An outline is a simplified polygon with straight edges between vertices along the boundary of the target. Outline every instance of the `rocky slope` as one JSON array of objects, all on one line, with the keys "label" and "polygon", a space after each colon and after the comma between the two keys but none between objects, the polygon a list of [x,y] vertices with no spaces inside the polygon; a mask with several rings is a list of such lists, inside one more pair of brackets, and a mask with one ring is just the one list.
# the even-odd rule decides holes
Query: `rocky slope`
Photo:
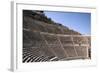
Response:
[{"label": "rocky slope", "polygon": [[65,26],[59,23],[54,22],[51,18],[49,18],[46,16],[45,15],[43,11],[38,11],[24,10],[23,13],[23,20],[24,18],[23,24],[23,28],[29,29],[33,31],[47,32],[49,33],[60,34],[76,35],[80,35],[80,33],[76,31],[72,30]]}]

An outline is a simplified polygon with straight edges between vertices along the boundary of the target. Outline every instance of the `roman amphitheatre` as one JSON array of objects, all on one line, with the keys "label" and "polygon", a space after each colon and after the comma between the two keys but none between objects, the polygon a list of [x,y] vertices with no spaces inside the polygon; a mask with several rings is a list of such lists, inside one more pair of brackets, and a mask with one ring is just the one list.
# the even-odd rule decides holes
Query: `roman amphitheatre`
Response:
[{"label": "roman amphitheatre", "polygon": [[43,11],[24,10],[23,11],[23,31],[22,29],[23,33],[23,46],[22,53],[23,51],[22,57],[23,63],[39,62],[43,62],[60,61],[64,61],[77,60],[81,59],[83,60],[87,59],[91,59],[91,37],[86,35],[82,35],[82,34],[67,27],[68,26],[63,26],[63,24],[57,23],[52,20],[52,19],[47,17]]}]

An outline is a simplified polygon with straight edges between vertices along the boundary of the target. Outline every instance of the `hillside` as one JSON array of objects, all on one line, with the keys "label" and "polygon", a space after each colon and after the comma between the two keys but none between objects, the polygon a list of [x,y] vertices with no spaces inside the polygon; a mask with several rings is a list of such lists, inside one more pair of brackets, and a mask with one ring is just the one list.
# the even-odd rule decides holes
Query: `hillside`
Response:
[{"label": "hillside", "polygon": [[24,10],[23,12],[24,16],[23,17],[24,20],[23,23],[24,21],[23,26],[25,29],[31,29],[29,30],[36,31],[45,32],[57,34],[62,34],[75,35],[80,35],[80,33],[76,31],[70,29],[66,26],[65,26],[62,24],[54,22],[51,18],[49,18],[46,16],[45,15],[43,11],[33,11],[29,10],[31,11],[27,10]]}]

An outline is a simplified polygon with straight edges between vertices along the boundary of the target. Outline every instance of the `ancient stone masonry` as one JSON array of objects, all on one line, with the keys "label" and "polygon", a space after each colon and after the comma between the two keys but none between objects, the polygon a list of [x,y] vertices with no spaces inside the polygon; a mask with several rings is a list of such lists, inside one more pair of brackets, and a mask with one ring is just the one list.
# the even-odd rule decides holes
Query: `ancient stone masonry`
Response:
[{"label": "ancient stone masonry", "polygon": [[90,59],[91,57],[91,43],[90,43],[91,41],[90,36],[85,36],[78,32],[70,29],[67,27],[66,27],[59,23],[54,22],[54,21],[46,16],[45,15],[43,11],[37,11],[27,10],[23,10],[23,59],[22,57],[24,63],[25,62],[43,62],[48,61],[46,62],[51,61],[63,61],[79,59]]}]

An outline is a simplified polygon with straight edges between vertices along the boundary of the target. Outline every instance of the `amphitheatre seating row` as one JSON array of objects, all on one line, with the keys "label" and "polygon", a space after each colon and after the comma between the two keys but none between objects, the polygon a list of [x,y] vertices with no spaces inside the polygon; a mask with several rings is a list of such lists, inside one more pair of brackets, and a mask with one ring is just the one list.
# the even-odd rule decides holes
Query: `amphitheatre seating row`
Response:
[{"label": "amphitheatre seating row", "polygon": [[59,59],[51,53],[50,54],[50,50],[48,53],[44,50],[45,51],[41,50],[43,51],[39,50],[39,48],[24,48],[23,51],[23,62],[40,62],[44,61],[42,62],[47,61],[55,61]]},{"label": "amphitheatre seating row", "polygon": [[[56,61],[67,58],[70,59],[70,58],[73,59],[80,58],[80,59],[89,57],[87,55],[87,51],[88,47],[86,46],[81,46],[80,44],[87,44],[85,45],[89,44],[89,46],[91,45],[87,42],[90,42],[90,39],[86,37],[82,36],[67,36],[57,35],[40,33],[41,32],[25,31],[24,29],[24,34],[23,32],[24,38],[22,39],[26,39],[24,41],[24,45],[27,44],[29,45],[23,46],[24,50],[23,48],[23,62],[37,62],[52,61]],[[74,45],[76,44],[79,44],[78,46]],[[79,43],[80,42],[82,43]],[[70,44],[72,45],[69,45]]]},{"label": "amphitheatre seating row", "polygon": [[80,43],[84,44],[88,44],[88,40],[87,37],[82,37],[78,36],[80,37],[77,36],[75,37],[73,37],[73,39],[74,43],[78,44],[82,44]]},{"label": "amphitheatre seating row", "polygon": [[85,47],[80,46],[82,47],[78,46],[75,46],[75,48],[77,52],[78,56],[88,57],[87,56],[87,47],[83,46]]},{"label": "amphitheatre seating row", "polygon": [[[43,32],[55,33],[54,34],[56,33],[57,34],[61,33],[59,34],[69,34],[67,35],[76,34],[80,34],[72,30],[69,30],[70,29],[66,27],[65,29],[63,26],[61,26],[55,25],[51,23],[47,23],[33,18],[29,16],[24,16],[23,19],[23,27],[29,29],[38,31]],[[68,30],[66,30],[67,28]],[[62,29],[62,27],[63,27],[63,28]]]},{"label": "amphitheatre seating row", "polygon": [[65,51],[64,48],[63,50],[61,46],[57,46],[53,45],[55,46],[50,46],[50,50],[51,48],[54,53],[54,55],[60,59],[65,58],[67,56]]},{"label": "amphitheatre seating row", "polygon": [[76,53],[73,46],[64,46],[64,48],[66,52],[68,55],[68,57],[74,57],[78,55]]}]

